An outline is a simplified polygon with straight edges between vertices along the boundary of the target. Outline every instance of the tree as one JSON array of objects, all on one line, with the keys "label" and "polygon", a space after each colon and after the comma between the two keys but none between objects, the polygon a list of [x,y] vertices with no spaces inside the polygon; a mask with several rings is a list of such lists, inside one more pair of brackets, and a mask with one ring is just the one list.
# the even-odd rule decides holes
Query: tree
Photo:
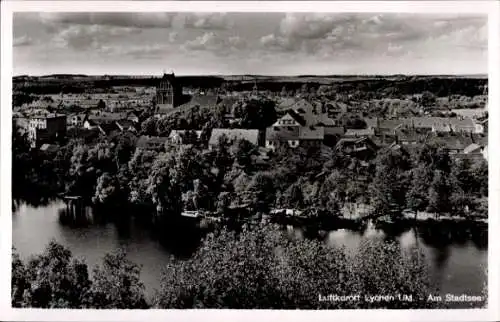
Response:
[{"label": "tree", "polygon": [[144,309],[148,307],[144,291],[145,287],[140,280],[140,267],[127,259],[125,251],[122,248],[112,253],[104,256],[102,265],[95,268],[93,272],[93,280],[90,289],[91,296],[89,306],[93,308],[106,309]]},{"label": "tree", "polygon": [[486,197],[488,196],[488,162],[484,159],[474,164],[471,168],[471,172],[474,179],[473,184],[471,191],[481,196]]},{"label": "tree", "polygon": [[411,183],[408,191],[406,195],[406,206],[414,212],[423,211],[427,208],[428,204],[428,192],[432,182],[433,174],[432,170],[421,164],[420,166],[411,170]]},{"label": "tree", "polygon": [[376,168],[374,177],[371,183],[370,188],[371,203],[376,213],[382,214],[386,214],[392,211],[396,211],[399,213],[404,209],[406,192],[408,189],[408,176],[406,170],[409,166],[409,162],[403,153],[399,151],[388,150],[379,154],[375,161]]},{"label": "tree", "polygon": [[48,245],[43,253],[34,257],[25,265],[21,261],[17,255],[14,255],[12,266],[13,271],[12,290],[12,296],[13,306],[20,307],[53,308],[83,308],[87,307],[87,301],[89,294],[90,283],[87,266],[83,261],[73,258],[70,251],[54,241],[51,241]]},{"label": "tree", "polygon": [[303,192],[301,188],[301,184],[295,183],[290,186],[290,188],[285,191],[285,195],[284,193],[285,200],[284,201],[287,206],[292,208],[295,209],[302,209],[304,206],[304,197]]},{"label": "tree", "polygon": [[97,109],[101,111],[104,110],[105,110],[106,106],[105,102],[101,99],[100,99],[97,105]]},{"label": "tree", "polygon": [[156,132],[157,126],[157,119],[154,117],[149,117],[141,123],[141,132],[142,134],[152,136],[157,135],[157,130]]},{"label": "tree", "polygon": [[255,174],[247,187],[247,192],[248,194],[246,200],[250,205],[250,208],[264,213],[268,211],[271,204],[273,204],[275,199],[275,190],[272,178],[269,173],[259,172]]},{"label": "tree", "polygon": [[421,99],[421,104],[425,107],[429,107],[436,103],[436,98],[434,94],[428,91],[424,91],[422,94]]},{"label": "tree", "polygon": [[456,184],[464,193],[468,193],[474,186],[474,178],[471,173],[471,163],[469,159],[458,159],[452,164],[451,171],[451,175]]},{"label": "tree", "polygon": [[444,171],[446,173],[450,173],[451,167],[451,160],[449,155],[442,145],[432,144],[423,144],[414,155],[414,160],[415,166],[423,165],[429,167],[433,169]]},{"label": "tree", "polygon": [[281,90],[280,95],[282,97],[287,97],[288,95],[288,93],[286,89],[286,86],[283,86]]},{"label": "tree", "polygon": [[231,203],[231,193],[230,193],[226,191],[222,191],[218,196],[216,205],[216,209],[219,214],[225,214]]},{"label": "tree", "polygon": [[251,170],[252,162],[252,156],[256,154],[256,147],[251,143],[245,139],[241,139],[236,141],[233,145],[234,154],[236,162],[247,171]]},{"label": "tree", "polygon": [[[405,256],[397,244],[386,243],[370,240],[362,244],[360,253],[350,257],[343,248],[329,247],[320,241],[312,240],[288,240],[279,227],[267,224],[254,225],[245,225],[239,234],[226,230],[209,234],[198,250],[190,259],[169,261],[162,277],[161,287],[154,300],[154,307],[163,309],[174,308],[275,309],[365,308],[411,308],[434,307],[434,303],[429,304],[425,299],[434,291],[430,285],[425,262],[422,256],[414,250]],[[411,302],[392,301],[388,302],[367,302],[363,297],[358,301],[343,301],[324,302],[318,301],[318,294],[365,294],[372,295],[386,293],[411,295],[415,300]]]},{"label": "tree", "polygon": [[111,140],[115,145],[114,151],[113,153],[116,164],[118,169],[122,165],[127,164],[135,150],[135,144],[137,139],[134,134],[130,133],[131,132],[127,132],[115,137]]},{"label": "tree", "polygon": [[262,100],[252,99],[244,104],[242,108],[242,119],[241,123],[242,127],[252,129],[263,129],[271,125],[276,122],[277,117],[275,107],[275,102],[266,99]]},{"label": "tree", "polygon": [[428,197],[429,203],[427,209],[429,211],[438,214],[442,213],[446,213],[450,211],[450,202],[451,188],[449,180],[444,172],[440,170],[435,170],[433,180],[429,189],[429,193]]},{"label": "tree", "polygon": [[122,198],[124,194],[120,191],[120,187],[116,177],[110,176],[107,172],[104,173],[98,178],[94,197],[92,199],[95,204],[99,204],[111,206],[111,205],[116,206],[122,204],[123,199]]}]

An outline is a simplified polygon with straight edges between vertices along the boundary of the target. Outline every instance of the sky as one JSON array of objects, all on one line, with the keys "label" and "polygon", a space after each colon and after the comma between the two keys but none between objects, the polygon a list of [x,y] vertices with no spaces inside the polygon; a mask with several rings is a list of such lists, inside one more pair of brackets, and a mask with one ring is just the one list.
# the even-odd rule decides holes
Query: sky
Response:
[{"label": "sky", "polygon": [[116,74],[155,75],[172,71],[179,75],[236,74],[272,75],[393,74],[487,74],[488,19],[486,15],[443,14],[363,13],[146,13],[93,12],[53,13],[17,12],[13,19],[13,63],[14,75],[42,75],[58,73],[78,73],[90,75]]}]

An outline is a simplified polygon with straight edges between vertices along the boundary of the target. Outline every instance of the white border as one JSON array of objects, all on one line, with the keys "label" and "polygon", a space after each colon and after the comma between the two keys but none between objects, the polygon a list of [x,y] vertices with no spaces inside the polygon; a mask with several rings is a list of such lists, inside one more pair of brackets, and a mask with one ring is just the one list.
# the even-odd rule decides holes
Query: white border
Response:
[{"label": "white border", "polygon": [[456,13],[487,13],[489,17],[489,92],[490,138],[500,138],[498,122],[500,118],[498,109],[500,98],[497,89],[500,89],[499,66],[499,3],[495,1],[399,1],[395,2],[371,1],[358,2],[352,1],[312,2],[285,1],[263,2],[234,1],[164,2],[130,1],[1,1],[1,49],[1,106],[0,113],[1,143],[0,176],[1,180],[0,193],[0,225],[3,229],[0,235],[0,320],[51,321],[123,321],[173,318],[180,321],[191,321],[199,319],[204,321],[237,320],[241,321],[272,320],[288,320],[292,321],[307,320],[357,320],[384,321],[388,320],[421,321],[500,321],[499,274],[500,266],[498,254],[499,202],[499,177],[500,171],[497,141],[489,139],[489,246],[488,275],[489,305],[488,309],[463,310],[415,310],[409,311],[379,310],[294,311],[246,310],[104,310],[62,310],[10,309],[10,269],[12,236],[11,199],[10,173],[11,167],[11,135],[12,45],[12,12],[17,11],[130,11],[215,12],[240,12],[245,11],[264,12],[381,12]]}]

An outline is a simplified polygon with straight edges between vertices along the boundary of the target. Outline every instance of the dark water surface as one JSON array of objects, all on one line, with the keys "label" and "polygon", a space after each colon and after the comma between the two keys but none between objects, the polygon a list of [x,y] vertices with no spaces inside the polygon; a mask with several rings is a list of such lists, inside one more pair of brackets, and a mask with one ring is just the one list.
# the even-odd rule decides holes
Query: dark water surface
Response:
[{"label": "dark water surface", "polygon": [[[41,253],[52,238],[69,248],[75,256],[84,257],[90,268],[101,261],[103,255],[120,247],[125,247],[130,260],[142,266],[141,278],[145,284],[147,292],[151,295],[154,289],[158,288],[163,265],[170,260],[171,255],[177,248],[181,249],[185,247],[183,240],[168,248],[150,235],[149,230],[133,224],[121,228],[112,223],[98,222],[88,211],[84,218],[85,224],[77,225],[62,221],[59,212],[66,207],[63,202],[53,202],[45,206],[33,207],[22,203],[12,216],[12,225],[13,245],[22,258],[27,258],[31,255]],[[480,295],[487,278],[486,272],[487,264],[487,244],[483,242],[463,236],[452,236],[448,233],[436,232],[420,227],[410,229],[396,234],[394,238],[405,248],[416,245],[424,253],[431,269],[430,274],[434,286],[439,287],[442,294],[450,293],[455,294]],[[387,234],[370,224],[361,232],[344,229],[325,232],[322,237],[329,245],[342,245],[354,252],[365,238],[387,238]],[[287,230],[290,235],[302,238],[305,234],[303,229],[288,226]]]}]

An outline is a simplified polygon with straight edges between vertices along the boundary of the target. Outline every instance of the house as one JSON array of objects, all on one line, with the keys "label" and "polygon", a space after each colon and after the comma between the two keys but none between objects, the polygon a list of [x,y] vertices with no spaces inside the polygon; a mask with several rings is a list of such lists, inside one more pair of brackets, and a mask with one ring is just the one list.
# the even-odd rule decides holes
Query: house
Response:
[{"label": "house", "polygon": [[476,131],[476,126],[474,122],[471,118],[451,118],[450,121],[450,126],[453,132],[460,133],[475,133]]},{"label": "house", "polygon": [[432,125],[431,130],[432,132],[443,133],[448,133],[452,131],[452,129],[449,124],[441,123],[437,123]]},{"label": "house", "polygon": [[402,145],[395,142],[393,142],[393,143],[386,147],[385,150],[401,152],[400,153],[408,158],[410,156],[410,154],[406,148]]},{"label": "house", "polygon": [[45,143],[46,144],[42,144],[40,148],[40,151],[48,153],[53,153],[57,151],[58,150],[58,146],[53,144],[49,144]]},{"label": "house", "polygon": [[329,127],[324,127],[324,132],[325,136],[343,136],[346,130],[345,129],[343,126],[327,126]]},{"label": "house", "polygon": [[[266,131],[266,138],[265,147],[271,150],[275,150],[279,146],[285,144],[292,148],[297,147],[302,144],[309,145],[320,145],[324,138],[324,130],[323,126],[318,126],[308,125],[307,120],[311,124],[315,124],[317,120],[312,120],[305,109],[300,108],[296,110],[292,109],[279,119],[270,127]],[[306,119],[307,116],[309,120]]]},{"label": "house", "polygon": [[325,110],[328,116],[334,118],[338,118],[342,115],[348,112],[348,105],[344,103],[340,102],[335,102],[331,101],[333,102],[327,102],[324,104]]},{"label": "house", "polygon": [[[185,134],[190,131],[183,130],[172,130],[169,135],[169,137],[168,137],[171,143],[179,145],[182,144],[186,144],[183,142],[185,139]],[[197,139],[200,139],[202,131],[198,130],[193,132],[195,133]]]},{"label": "house", "polygon": [[[376,128],[378,133],[380,134],[387,133],[394,133],[395,130],[405,125],[405,120],[403,119],[378,119],[377,122]],[[410,122],[406,122],[410,124],[412,123]]]},{"label": "house", "polygon": [[293,148],[300,146],[320,146],[325,139],[325,135],[329,137],[327,141],[333,136],[343,135],[344,131],[344,127],[339,125],[337,120],[330,118],[324,109],[321,103],[316,102],[311,103],[304,99],[301,99],[293,104],[282,117],[277,120],[273,125],[266,130],[266,149],[274,150],[279,146],[284,144]]},{"label": "house", "polygon": [[88,114],[84,120],[83,125],[84,129],[92,129],[97,128],[99,124],[106,123],[114,123],[117,121],[127,120],[127,113],[122,113],[102,112],[98,112],[95,114]]},{"label": "house", "polygon": [[399,143],[403,145],[415,145],[421,141],[425,138],[425,133],[421,133],[418,129],[407,129],[403,128],[401,129],[397,129],[394,134],[395,134],[395,140]]},{"label": "house", "polygon": [[418,129],[422,131],[433,132],[450,132],[451,130],[448,118],[440,117],[413,117],[408,119],[404,119],[404,125],[408,128]]},{"label": "house", "polygon": [[89,130],[96,129],[98,125],[98,123],[93,120],[87,119],[83,122],[83,128]]},{"label": "house", "polygon": [[300,146],[321,146],[324,139],[324,127],[309,127],[301,126],[292,128],[284,127],[271,127],[266,130],[266,142],[265,144],[266,148],[273,151],[280,146],[285,145],[292,148],[296,148]]},{"label": "house", "polygon": [[46,115],[38,116],[34,116],[29,119],[28,130],[28,138],[31,143],[32,147],[38,146],[44,143],[50,143],[62,139],[66,136],[67,126],[67,119],[66,115],[62,114],[48,114]]},{"label": "house", "polygon": [[115,122],[104,122],[97,125],[97,128],[102,135],[108,136],[114,132],[118,132],[122,131],[120,129]]},{"label": "house", "polygon": [[255,145],[258,146],[259,140],[259,130],[253,129],[213,129],[208,143],[211,150],[218,145],[219,141],[222,137],[226,137],[229,141],[233,142],[237,140],[242,140],[242,139],[246,140]]},{"label": "house", "polygon": [[484,158],[486,161],[488,156],[487,151],[487,145],[482,146],[476,143],[472,143],[463,150],[462,154],[469,158],[472,158],[476,160],[482,158]]},{"label": "house", "polygon": [[129,113],[128,111],[127,117],[126,119],[135,123],[139,123],[140,121],[140,112],[138,111],[130,111]]},{"label": "house", "polygon": [[471,143],[473,144],[468,145],[463,151],[464,154],[482,154],[483,147],[475,143]]},{"label": "house", "polygon": [[367,129],[377,129],[379,125],[379,119],[376,117],[372,118],[364,118],[363,120],[365,121]]},{"label": "house", "polygon": [[375,156],[378,149],[377,145],[368,137],[361,138],[343,138],[338,141],[335,148],[335,151],[339,152],[339,153],[358,157],[362,159],[370,158]]},{"label": "house", "polygon": [[296,104],[297,100],[294,98],[282,98],[278,104],[277,103],[276,110],[278,112],[285,112],[291,109],[292,109],[293,105]]},{"label": "house", "polygon": [[133,121],[126,119],[124,120],[115,121],[114,123],[121,132],[128,131],[133,132],[137,132],[137,123]]},{"label": "house", "polygon": [[149,150],[160,151],[164,150],[166,145],[169,140],[168,137],[148,136],[140,136],[137,140],[136,144],[136,148],[138,149]]},{"label": "house", "polygon": [[82,127],[87,115],[83,113],[79,113],[81,114],[74,114],[70,116],[69,125],[73,127],[78,127],[78,128]]},{"label": "house", "polygon": [[446,135],[442,136],[429,136],[426,141],[429,143],[437,144],[441,146],[450,154],[459,154],[463,152],[465,148],[469,146],[470,144],[474,143],[472,137],[468,136],[458,135]]},{"label": "house", "polygon": [[488,118],[481,120],[475,120],[475,128],[474,133],[487,133],[488,127]]}]

